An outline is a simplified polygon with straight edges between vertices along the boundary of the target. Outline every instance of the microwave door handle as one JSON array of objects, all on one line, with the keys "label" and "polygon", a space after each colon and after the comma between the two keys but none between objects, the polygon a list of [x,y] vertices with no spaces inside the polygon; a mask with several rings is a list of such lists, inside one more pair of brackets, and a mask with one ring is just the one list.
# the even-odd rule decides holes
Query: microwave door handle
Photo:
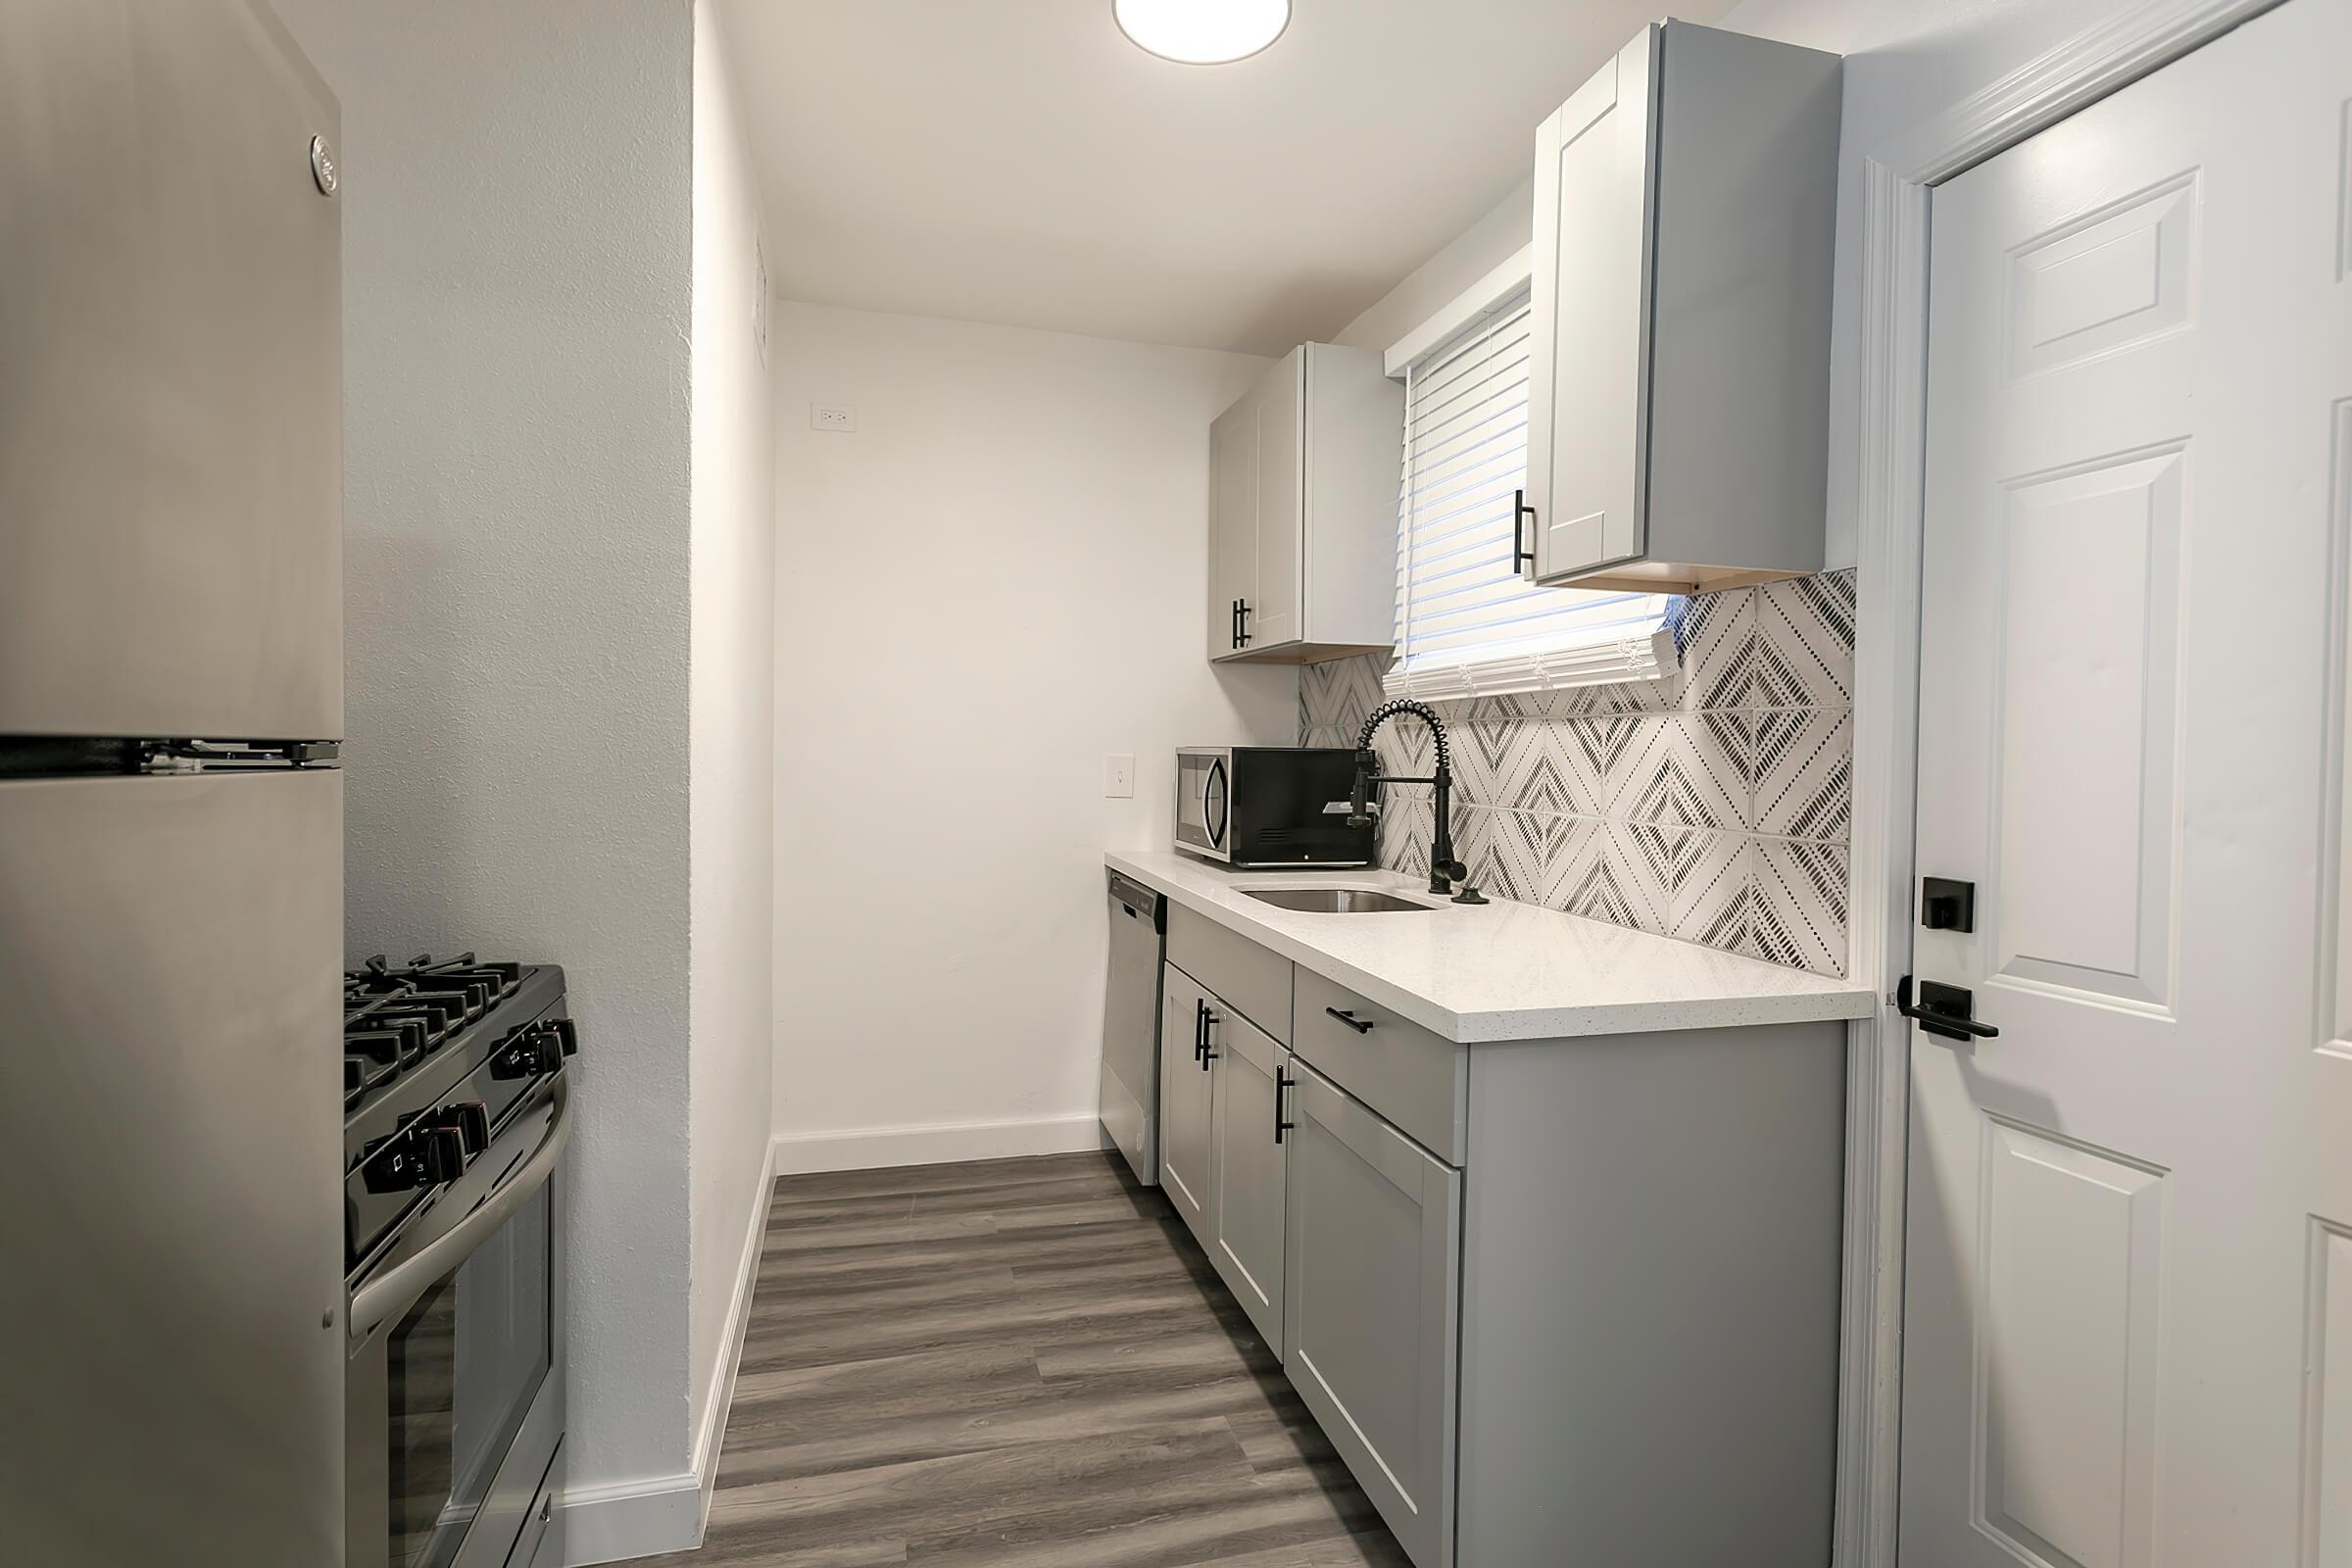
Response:
[{"label": "microwave door handle", "polygon": [[567,1071],[559,1071],[552,1080],[552,1114],[537,1147],[519,1168],[475,1208],[412,1256],[352,1291],[347,1314],[349,1338],[356,1344],[397,1312],[406,1308],[424,1288],[454,1267],[544,1187],[565,1150],[573,1130]]}]

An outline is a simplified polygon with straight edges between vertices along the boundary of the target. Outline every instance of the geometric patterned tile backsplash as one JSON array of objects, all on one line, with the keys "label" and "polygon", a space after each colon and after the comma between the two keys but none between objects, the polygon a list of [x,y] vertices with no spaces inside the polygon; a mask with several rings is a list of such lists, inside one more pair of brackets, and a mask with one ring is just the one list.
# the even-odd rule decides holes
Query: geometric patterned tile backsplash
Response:
[{"label": "geometric patterned tile backsplash", "polygon": [[[1848,570],[1679,601],[1680,670],[1657,681],[1433,704],[1446,722],[1454,760],[1456,852],[1482,890],[1823,973],[1841,974],[1846,956],[1855,610],[1854,574]],[[1379,701],[1388,656],[1366,656],[1301,669],[1300,744],[1349,746]],[[1425,873],[1434,823],[1427,786],[1390,789],[1378,837],[1380,863],[1412,874]],[[1387,772],[1427,774],[1431,760],[1427,729],[1408,715],[1387,723],[1375,743]]]}]

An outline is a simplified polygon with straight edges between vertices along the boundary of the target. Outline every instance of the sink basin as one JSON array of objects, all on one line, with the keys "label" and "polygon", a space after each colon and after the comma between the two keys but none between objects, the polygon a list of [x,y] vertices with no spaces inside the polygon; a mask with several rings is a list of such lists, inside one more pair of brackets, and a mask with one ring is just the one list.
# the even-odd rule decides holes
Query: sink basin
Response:
[{"label": "sink basin", "polygon": [[1396,897],[1379,890],[1344,887],[1301,888],[1243,890],[1251,898],[1285,908],[1302,911],[1344,913],[1429,910],[1433,906]]}]

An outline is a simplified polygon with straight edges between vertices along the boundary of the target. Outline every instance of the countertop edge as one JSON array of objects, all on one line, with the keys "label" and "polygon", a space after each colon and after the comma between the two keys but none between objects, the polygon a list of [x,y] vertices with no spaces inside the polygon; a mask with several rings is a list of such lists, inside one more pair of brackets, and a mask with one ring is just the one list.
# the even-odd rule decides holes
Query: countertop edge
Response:
[{"label": "countertop edge", "polygon": [[1870,1016],[1877,1004],[1872,988],[1823,978],[1821,990],[1786,995],[1756,995],[1458,1013],[1329,954],[1175,881],[1123,852],[1107,850],[1103,864],[1139,881],[1201,916],[1455,1043],[1469,1046],[1535,1042],[1553,1039],[1794,1023],[1849,1021]]}]

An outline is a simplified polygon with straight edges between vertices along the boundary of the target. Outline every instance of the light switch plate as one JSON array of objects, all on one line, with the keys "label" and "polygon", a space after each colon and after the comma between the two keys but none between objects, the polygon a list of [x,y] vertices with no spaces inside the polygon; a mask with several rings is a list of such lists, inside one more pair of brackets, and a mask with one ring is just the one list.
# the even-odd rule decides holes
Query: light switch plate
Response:
[{"label": "light switch plate", "polygon": [[1132,798],[1134,794],[1135,757],[1131,754],[1114,754],[1104,757],[1103,792],[1104,798]]},{"label": "light switch plate", "polygon": [[815,430],[842,432],[854,432],[857,428],[857,413],[854,407],[833,405],[812,405],[810,407],[810,427]]}]

